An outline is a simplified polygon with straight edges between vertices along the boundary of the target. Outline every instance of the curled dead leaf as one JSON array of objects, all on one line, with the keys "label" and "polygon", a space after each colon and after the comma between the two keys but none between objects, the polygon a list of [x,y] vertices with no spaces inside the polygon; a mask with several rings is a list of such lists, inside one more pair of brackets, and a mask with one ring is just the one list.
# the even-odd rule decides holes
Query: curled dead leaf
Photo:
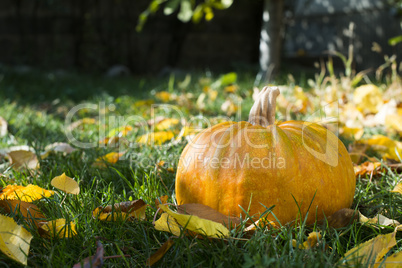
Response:
[{"label": "curled dead leaf", "polygon": [[173,241],[170,237],[157,251],[148,258],[146,264],[147,266],[151,266],[153,265],[160,260],[173,245],[174,243],[174,239]]},{"label": "curled dead leaf", "polygon": [[145,219],[145,212],[147,205],[142,199],[137,199],[139,200],[129,201],[118,203],[104,207],[101,206],[95,209],[92,213],[94,218],[104,221],[114,221],[118,219],[134,219],[132,218],[141,219]]}]

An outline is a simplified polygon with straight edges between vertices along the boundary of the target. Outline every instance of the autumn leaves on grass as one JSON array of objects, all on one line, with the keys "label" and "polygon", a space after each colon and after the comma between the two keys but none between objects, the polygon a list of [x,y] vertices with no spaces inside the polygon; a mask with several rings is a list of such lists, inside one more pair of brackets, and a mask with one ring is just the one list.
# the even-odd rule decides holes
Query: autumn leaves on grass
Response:
[{"label": "autumn leaves on grass", "polygon": [[[44,237],[53,237],[66,238],[71,237],[77,234],[74,222],[66,222],[66,220],[61,218],[48,221],[37,205],[31,202],[39,201],[45,199],[50,198],[54,195],[54,191],[43,189],[35,185],[22,186],[8,185],[0,191],[0,210],[8,214],[20,215],[22,219],[32,226],[36,227],[39,234]],[[1,219],[0,230],[0,250],[11,258],[25,265],[27,264],[27,258],[29,253],[30,243],[33,235],[22,226],[16,223],[13,218],[0,214]],[[55,188],[68,194],[78,195],[79,191],[78,183],[63,173],[63,174],[54,178],[51,183]]]}]

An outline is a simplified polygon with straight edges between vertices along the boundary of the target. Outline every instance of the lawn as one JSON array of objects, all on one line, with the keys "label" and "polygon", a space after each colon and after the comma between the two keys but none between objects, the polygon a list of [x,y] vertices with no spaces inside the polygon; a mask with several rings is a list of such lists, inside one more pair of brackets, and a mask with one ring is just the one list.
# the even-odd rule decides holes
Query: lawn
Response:
[{"label": "lawn", "polygon": [[[401,78],[391,69],[379,70],[377,77],[349,72],[336,74],[329,65],[308,79],[300,75],[286,76],[274,83],[282,91],[277,103],[276,116],[278,120],[302,120],[318,122],[337,134],[348,150],[353,160],[356,174],[356,190],[351,210],[357,214],[357,220],[347,213],[336,216],[341,225],[325,220],[309,226],[299,219],[296,223],[271,225],[266,223],[251,231],[246,230],[248,223],[244,222],[231,229],[228,237],[212,238],[190,235],[184,231],[174,234],[157,230],[152,223],[162,215],[157,210],[156,200],[161,201],[166,196],[171,209],[175,211],[175,177],[181,153],[186,145],[200,130],[224,121],[245,121],[258,89],[253,86],[253,73],[236,73],[216,74],[205,72],[162,76],[110,78],[72,73],[53,73],[37,71],[22,74],[4,68],[0,74],[0,115],[4,120],[0,125],[0,178],[0,189],[14,184],[24,186],[32,184],[55,193],[51,196],[33,201],[46,218],[39,220],[26,220],[18,208],[10,211],[0,206],[1,215],[10,216],[33,236],[27,260],[28,267],[70,267],[96,253],[98,242],[103,246],[103,264],[108,267],[142,267],[147,265],[147,260],[168,240],[174,242],[155,266],[164,267],[331,267],[342,264],[368,266],[400,251],[401,234],[394,229],[402,220],[402,194],[392,191],[399,182],[402,173],[400,167],[402,152],[402,91]],[[96,208],[140,199],[148,205],[142,216],[126,218],[112,209],[113,214],[107,222],[92,213]],[[53,186],[51,181],[63,173],[78,182],[80,191],[78,195],[67,193]],[[381,253],[369,251],[349,262],[344,261],[345,253],[359,245],[388,250]],[[42,222],[65,218],[67,224],[60,234],[43,231]],[[39,163],[29,167],[16,156],[14,160],[9,152],[22,151],[32,152]],[[0,266],[18,267],[23,265],[0,252]],[[397,245],[375,244],[371,239],[388,239],[390,233],[396,237]],[[379,217],[388,221],[377,221]]]}]

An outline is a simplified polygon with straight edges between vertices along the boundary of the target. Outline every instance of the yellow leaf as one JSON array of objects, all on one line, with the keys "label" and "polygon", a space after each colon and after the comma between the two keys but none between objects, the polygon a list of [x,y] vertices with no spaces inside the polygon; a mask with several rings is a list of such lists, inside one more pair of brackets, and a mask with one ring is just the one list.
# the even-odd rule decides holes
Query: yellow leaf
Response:
[{"label": "yellow leaf", "polygon": [[397,221],[392,219],[390,219],[386,217],[381,214],[379,214],[372,218],[368,218],[363,215],[364,214],[359,213],[359,221],[362,223],[374,224],[374,227],[384,228],[384,226],[398,226],[401,224]]},{"label": "yellow leaf", "polygon": [[40,228],[42,228],[47,234],[48,235],[53,237],[56,236],[60,238],[69,238],[75,236],[77,233],[74,222],[66,223],[66,219],[60,218],[62,219],[58,219],[51,221],[43,223]]},{"label": "yellow leaf", "polygon": [[145,213],[147,205],[141,198],[137,200],[124,202],[114,204],[114,206],[110,205],[103,207],[101,206],[95,209],[92,213],[93,217],[100,220],[105,221],[115,221],[119,219],[128,219],[126,218],[132,219],[136,218],[137,219],[145,219]]},{"label": "yellow leaf", "polygon": [[384,159],[390,159],[398,161],[400,161],[398,155],[402,157],[402,142],[397,141],[393,140],[386,136],[382,135],[375,135],[368,139],[367,139],[360,141],[371,146],[373,149],[382,154]]},{"label": "yellow leaf", "polygon": [[[322,235],[318,232],[311,232],[308,236],[307,241],[303,242],[303,244],[298,246],[301,249],[309,249],[317,246],[319,241],[320,239],[321,241]],[[295,239],[293,239],[292,242],[293,247],[296,247],[297,243]]]},{"label": "yellow leaf", "polygon": [[29,253],[30,243],[33,236],[25,229],[20,225],[19,225],[11,218],[0,214],[0,249],[4,254],[18,262],[22,263],[23,265],[27,265],[27,257]]},{"label": "yellow leaf", "polygon": [[194,136],[202,130],[203,129],[197,128],[196,128],[189,126],[184,126],[181,130],[179,134],[176,139],[177,140],[179,141],[180,140],[184,137],[192,137]]},{"label": "yellow leaf", "polygon": [[171,140],[174,136],[174,133],[171,131],[163,131],[159,132],[152,132],[154,133],[145,134],[139,137],[137,141],[138,143],[150,145],[160,145],[167,141]]},{"label": "yellow leaf", "polygon": [[31,202],[40,199],[44,197],[48,197],[53,196],[54,192],[50,190],[46,190],[38,186],[29,184],[27,186],[9,185],[2,189],[0,193],[0,200],[19,200],[27,202]]},{"label": "yellow leaf", "polygon": [[379,267],[384,268],[400,268],[402,263],[402,252],[399,252],[387,257],[386,258],[386,259],[380,262],[376,262],[374,265],[375,268]]},{"label": "yellow leaf", "polygon": [[155,103],[154,100],[142,100],[134,102],[133,106],[134,105],[136,107],[148,106],[153,104]]},{"label": "yellow leaf", "polygon": [[388,128],[394,129],[399,132],[402,132],[402,115],[396,114],[390,114],[386,116],[385,120],[385,124],[387,127]]},{"label": "yellow leaf", "polygon": [[11,164],[12,164],[14,169],[20,169],[24,168],[31,169],[38,169],[39,167],[39,162],[35,153],[30,151],[21,150],[17,150],[15,151],[11,151],[7,153],[7,154],[10,159]]},{"label": "yellow leaf", "polygon": [[124,152],[119,152],[121,153],[115,152],[111,152],[101,157],[97,158],[93,164],[93,166],[101,168],[106,167],[106,163],[105,162],[112,164],[114,164],[126,153]]},{"label": "yellow leaf", "polygon": [[396,193],[402,194],[402,182],[399,182],[393,189],[392,191],[391,189],[391,192],[395,192]]},{"label": "yellow leaf", "polygon": [[148,258],[146,264],[147,266],[151,266],[153,265],[161,259],[171,247],[174,243],[174,242],[170,237],[155,253]]},{"label": "yellow leaf", "polygon": [[397,228],[393,231],[395,232],[383,235],[379,235],[376,237],[366,242],[360,244],[345,253],[345,257],[340,260],[340,264],[344,264],[351,266],[358,263],[371,263],[380,261],[384,256],[392,247],[396,245],[396,239],[395,239]]},{"label": "yellow leaf", "polygon": [[364,133],[364,129],[359,127],[354,128],[346,127],[346,126],[340,129],[340,134],[348,138],[352,138],[356,140],[360,140]]},{"label": "yellow leaf", "polygon": [[84,118],[70,124],[67,128],[67,130],[71,131],[76,128],[82,125],[92,125],[96,123],[96,120],[93,118]]},{"label": "yellow leaf", "polygon": [[226,227],[219,223],[210,220],[202,219],[196,216],[192,215],[186,215],[177,213],[170,210],[166,205],[160,204],[159,207],[170,216],[174,218],[180,225],[191,231],[201,234],[203,234],[209,237],[228,237],[230,233]]},{"label": "yellow leaf", "polygon": [[225,92],[228,93],[235,93],[237,91],[238,87],[239,86],[233,85],[229,85],[231,86],[226,86],[224,89]]},{"label": "yellow leaf", "polygon": [[80,190],[78,183],[73,179],[65,175],[65,173],[63,173],[63,174],[52,179],[51,184],[51,185],[60,190],[67,193],[77,195],[79,194]]},{"label": "yellow leaf", "polygon": [[163,102],[167,102],[171,100],[172,99],[172,95],[168,92],[164,91],[162,91],[157,93],[156,92],[155,97]]},{"label": "yellow leaf", "polygon": [[371,113],[377,113],[383,104],[382,94],[379,88],[376,86],[372,84],[367,84],[369,85],[364,85],[357,88],[355,90],[353,98],[354,102],[356,105],[357,109],[364,113],[364,114]]},{"label": "yellow leaf", "polygon": [[171,118],[168,118],[164,119],[155,125],[155,129],[158,131],[162,131],[174,128],[180,122],[179,119]]},{"label": "yellow leaf", "polygon": [[162,213],[160,218],[156,221],[154,222],[154,226],[156,230],[162,231],[169,232],[175,235],[176,236],[180,236],[181,232],[181,230],[180,226],[174,218],[166,213]]}]

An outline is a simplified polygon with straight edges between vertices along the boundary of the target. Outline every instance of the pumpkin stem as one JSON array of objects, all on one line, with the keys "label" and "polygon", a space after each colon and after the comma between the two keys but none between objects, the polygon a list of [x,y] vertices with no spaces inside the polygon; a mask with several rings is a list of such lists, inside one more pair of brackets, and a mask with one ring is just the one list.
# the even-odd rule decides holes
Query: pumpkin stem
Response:
[{"label": "pumpkin stem", "polygon": [[275,123],[275,119],[276,99],[280,92],[277,87],[264,87],[258,95],[257,98],[250,111],[249,118],[248,122],[254,125],[260,125],[266,127]]}]

